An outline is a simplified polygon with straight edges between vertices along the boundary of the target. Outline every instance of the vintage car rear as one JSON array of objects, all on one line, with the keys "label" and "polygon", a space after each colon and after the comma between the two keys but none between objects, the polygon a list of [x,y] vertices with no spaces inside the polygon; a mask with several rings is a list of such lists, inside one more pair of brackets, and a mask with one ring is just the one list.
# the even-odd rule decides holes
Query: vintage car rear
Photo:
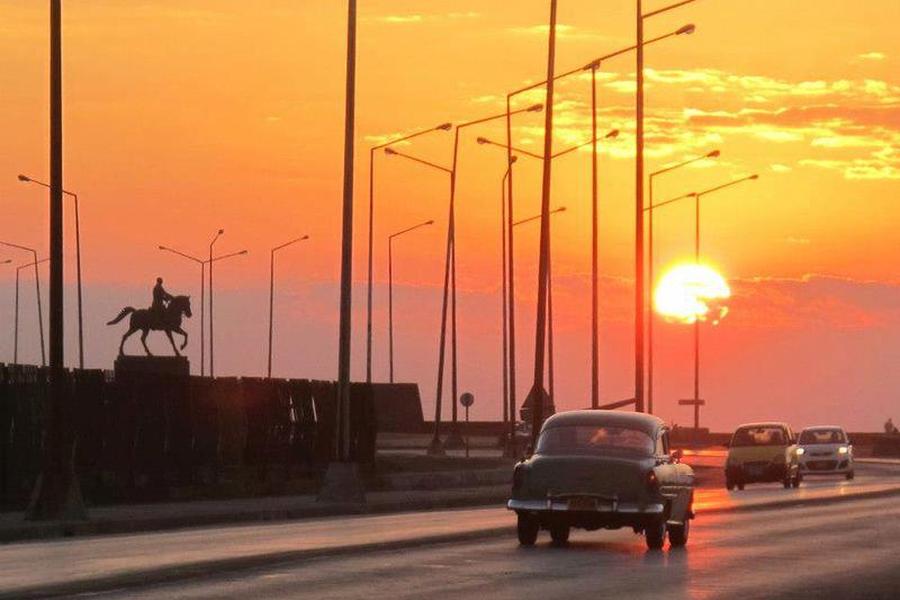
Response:
[{"label": "vintage car rear", "polygon": [[549,530],[554,541],[560,543],[567,541],[571,526],[587,529],[630,527],[647,535],[648,547],[662,547],[667,531],[673,546],[686,543],[692,514],[693,472],[687,465],[680,464],[669,450],[667,429],[661,420],[648,414],[599,411],[575,411],[557,414],[544,423],[533,455],[517,464],[514,473],[512,495],[507,507],[518,514],[520,543],[533,544],[541,528]]},{"label": "vintage car rear", "polygon": [[798,487],[803,477],[799,470],[794,435],[789,426],[784,423],[769,422],[771,423],[753,423],[742,425],[736,430],[731,439],[725,467],[726,487],[729,491],[737,488],[743,491],[745,484],[763,482],[782,482],[785,488]]}]

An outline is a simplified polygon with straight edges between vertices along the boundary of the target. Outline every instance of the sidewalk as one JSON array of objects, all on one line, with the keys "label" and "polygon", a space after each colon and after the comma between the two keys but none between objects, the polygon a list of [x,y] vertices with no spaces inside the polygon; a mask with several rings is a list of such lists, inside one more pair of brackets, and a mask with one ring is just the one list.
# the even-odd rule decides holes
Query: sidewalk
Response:
[{"label": "sidewalk", "polygon": [[120,533],[131,533],[244,522],[307,519],[342,515],[367,514],[491,505],[502,506],[509,494],[509,486],[504,484],[436,490],[378,491],[367,493],[367,503],[363,505],[328,503],[319,503],[313,495],[266,497],[128,505],[102,506],[89,509],[90,520],[85,522],[27,522],[22,512],[0,513],[0,542],[5,543],[22,540]]}]

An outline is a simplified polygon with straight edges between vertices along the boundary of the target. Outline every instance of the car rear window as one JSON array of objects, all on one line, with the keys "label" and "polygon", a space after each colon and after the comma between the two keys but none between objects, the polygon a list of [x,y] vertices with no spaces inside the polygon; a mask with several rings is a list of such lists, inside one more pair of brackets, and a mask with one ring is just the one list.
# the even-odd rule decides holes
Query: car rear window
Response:
[{"label": "car rear window", "polygon": [[629,453],[629,454],[652,455],[654,450],[654,442],[646,432],[630,428],[590,425],[566,425],[551,428],[543,432],[539,437],[536,453],[543,455],[596,455]]},{"label": "car rear window", "polygon": [[826,429],[806,430],[801,433],[799,440],[799,444],[829,444],[846,443],[846,437],[842,429]]},{"label": "car rear window", "polygon": [[733,437],[731,445],[736,447],[747,446],[782,446],[788,444],[787,436],[781,427],[764,427],[755,427],[741,428],[736,431]]}]

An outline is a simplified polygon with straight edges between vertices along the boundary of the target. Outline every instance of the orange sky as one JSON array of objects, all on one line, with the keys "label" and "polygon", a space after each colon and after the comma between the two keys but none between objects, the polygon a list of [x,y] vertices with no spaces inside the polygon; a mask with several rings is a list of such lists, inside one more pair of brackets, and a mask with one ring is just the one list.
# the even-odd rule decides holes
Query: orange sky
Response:
[{"label": "orange sky", "polygon": [[[659,181],[660,200],[758,171],[761,180],[708,199],[704,209],[703,254],[728,277],[736,294],[727,320],[705,332],[704,387],[711,424],[723,428],[749,418],[791,418],[796,426],[823,419],[873,430],[895,409],[900,376],[888,371],[898,357],[900,282],[897,247],[900,114],[899,4],[892,0],[747,1],[741,3],[702,1],[648,22],[648,37],[695,22],[697,33],[662,42],[647,52],[648,170],[719,147],[722,159]],[[66,185],[82,198],[88,365],[109,367],[120,331],[102,325],[124,304],[147,305],[154,276],[162,275],[171,289],[198,295],[195,267],[155,249],[160,242],[200,255],[217,227],[228,230],[217,246],[222,252],[247,248],[251,253],[217,269],[217,371],[255,376],[264,372],[268,248],[305,232],[311,239],[280,254],[276,374],[329,378],[336,372],[336,322],[343,107],[344,3],[318,0],[120,2],[83,0],[64,2]],[[500,112],[505,91],[544,77],[547,2],[361,0],[359,29],[357,213],[354,376],[364,374],[364,234],[368,146],[393,134]],[[437,226],[403,239],[396,248],[398,376],[419,382],[427,411],[433,399],[442,243],[446,224],[446,178],[382,154],[378,159],[376,375],[386,377],[386,235],[429,217]],[[46,249],[46,194],[15,181],[17,172],[47,176],[47,3],[5,0],[0,3],[0,196],[4,208],[0,239]],[[503,168],[502,151],[474,144],[478,134],[502,140],[502,128],[492,125],[467,133],[461,144],[458,241],[462,388],[476,392],[475,419],[497,415],[498,373],[499,183]],[[633,249],[633,59],[611,60],[602,75],[600,127],[623,130],[601,157],[603,398],[610,401],[631,395],[630,295]],[[554,219],[559,404],[563,409],[586,405],[588,395],[589,155],[581,152],[555,163],[553,196],[569,210]],[[561,0],[558,68],[568,69],[633,42],[633,3]],[[688,422],[674,400],[689,395],[689,331],[668,323],[660,327],[658,395],[662,417]],[[529,372],[538,226],[519,230],[520,372]],[[585,140],[589,121],[588,82],[576,79],[559,87],[556,148]],[[661,268],[691,253],[692,208],[687,204],[659,214],[657,238]],[[516,178],[521,217],[538,210],[539,166],[523,159]],[[449,164],[450,134],[437,133],[404,149]],[[540,149],[543,120],[532,115],[517,120],[516,143]],[[22,307],[22,356],[36,361],[34,308]],[[3,323],[11,321],[13,270],[1,265]],[[68,357],[74,360],[74,313],[68,311]],[[11,360],[11,334],[1,333],[0,360]],[[867,409],[847,417],[838,407],[850,400]],[[199,322],[189,324],[196,354]],[[3,250],[0,259],[28,257]]]}]

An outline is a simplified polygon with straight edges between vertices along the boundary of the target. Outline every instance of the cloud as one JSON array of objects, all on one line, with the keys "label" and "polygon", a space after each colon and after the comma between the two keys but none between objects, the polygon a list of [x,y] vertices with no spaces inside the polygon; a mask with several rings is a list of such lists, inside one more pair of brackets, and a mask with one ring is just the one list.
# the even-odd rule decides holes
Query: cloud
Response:
[{"label": "cloud", "polygon": [[449,20],[470,19],[479,18],[481,13],[471,12],[453,12],[441,14],[425,14],[417,13],[394,15],[386,15],[373,17],[369,20],[380,23],[395,25],[413,24],[429,22],[430,23]]},{"label": "cloud", "polygon": [[874,51],[857,55],[857,59],[872,61],[881,61],[885,59],[886,55],[881,52]]},{"label": "cloud", "polygon": [[792,167],[782,164],[777,163],[770,165],[770,170],[776,173],[787,173],[793,171]]}]

